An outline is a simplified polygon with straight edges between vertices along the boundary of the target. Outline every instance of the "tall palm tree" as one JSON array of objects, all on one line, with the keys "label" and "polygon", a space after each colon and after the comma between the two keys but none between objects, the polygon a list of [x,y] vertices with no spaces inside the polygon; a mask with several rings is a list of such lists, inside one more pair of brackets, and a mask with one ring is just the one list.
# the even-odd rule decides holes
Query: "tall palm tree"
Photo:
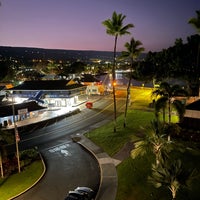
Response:
[{"label": "tall palm tree", "polygon": [[158,113],[160,109],[167,106],[168,108],[168,123],[171,123],[171,119],[172,107],[172,104],[178,112],[180,119],[180,121],[184,114],[184,104],[179,100],[177,100],[173,99],[178,96],[183,96],[187,97],[188,96],[188,92],[184,89],[182,89],[180,85],[172,85],[172,87],[169,83],[165,82],[163,82],[159,85],[161,86],[152,92],[152,96],[156,96],[157,98],[159,95],[159,99],[156,101],[155,106],[156,115]]},{"label": "tall palm tree", "polygon": [[[192,25],[197,31],[198,34],[200,34],[200,10],[198,10],[196,11],[197,17],[198,18],[194,18],[194,17],[189,20],[188,23]],[[197,69],[197,81],[199,81],[200,71],[199,61],[200,51],[200,43],[198,44],[197,57],[197,65],[196,63]],[[200,92],[199,90],[199,94],[200,96]]]},{"label": "tall palm tree", "polygon": [[130,34],[131,33],[127,30],[133,27],[135,26],[132,24],[128,24],[124,26],[123,27],[123,22],[126,17],[125,15],[119,14],[118,14],[114,11],[111,19],[108,19],[102,22],[102,23],[106,28],[106,32],[109,36],[110,35],[114,36],[114,49],[113,54],[114,52],[113,59],[112,75],[113,83],[112,85],[113,89],[113,93],[114,111],[114,132],[116,132],[116,103],[115,88],[116,78],[115,74],[116,62],[116,52],[118,36],[121,36],[126,34]]},{"label": "tall palm tree", "polygon": [[130,88],[132,76],[132,74],[134,70],[134,62],[140,54],[141,52],[145,50],[143,47],[139,47],[143,44],[138,40],[136,40],[132,37],[129,44],[128,42],[123,46],[125,46],[127,51],[122,51],[121,58],[124,59],[130,59],[131,66],[131,70],[129,75],[129,79],[127,87],[126,104],[124,118],[124,127],[126,127],[126,118],[128,105],[130,97]]}]

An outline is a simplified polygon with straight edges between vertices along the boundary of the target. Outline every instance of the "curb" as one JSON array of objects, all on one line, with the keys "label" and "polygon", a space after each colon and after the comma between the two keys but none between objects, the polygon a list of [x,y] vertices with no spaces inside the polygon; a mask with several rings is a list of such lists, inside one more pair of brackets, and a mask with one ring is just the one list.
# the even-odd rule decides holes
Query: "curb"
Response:
[{"label": "curb", "polygon": [[46,166],[43,158],[41,154],[39,152],[39,155],[43,165],[43,171],[39,178],[30,186],[23,191],[16,195],[8,199],[9,200],[15,199],[17,197],[23,194],[29,190],[37,184],[43,177],[46,172]]},{"label": "curb", "polygon": [[117,175],[116,168],[114,164],[113,159],[108,156],[104,151],[90,140],[84,136],[82,135],[72,135],[71,137],[73,141],[79,144],[89,151],[96,159],[99,165],[100,169],[100,184],[95,200],[115,200],[117,191],[117,183],[118,185],[117,179]]}]

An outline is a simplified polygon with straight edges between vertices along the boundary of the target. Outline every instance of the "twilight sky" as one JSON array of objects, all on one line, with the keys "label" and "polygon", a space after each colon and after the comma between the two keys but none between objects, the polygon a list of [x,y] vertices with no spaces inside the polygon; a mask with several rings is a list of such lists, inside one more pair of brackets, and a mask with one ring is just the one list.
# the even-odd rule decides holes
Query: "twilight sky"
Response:
[{"label": "twilight sky", "polygon": [[173,45],[176,38],[181,38],[185,41],[188,36],[196,34],[196,30],[187,21],[193,17],[197,17],[196,10],[200,10],[200,0],[0,0],[1,4],[0,9],[0,46],[35,47],[53,49],[93,50],[113,51],[114,37],[106,34],[106,30],[102,23],[106,19],[111,18],[113,11],[127,15],[124,24],[132,23],[135,27],[130,30],[131,35],[119,37],[118,42],[117,51],[125,50],[124,44],[130,41],[131,37],[141,41],[146,51],[159,51]]}]

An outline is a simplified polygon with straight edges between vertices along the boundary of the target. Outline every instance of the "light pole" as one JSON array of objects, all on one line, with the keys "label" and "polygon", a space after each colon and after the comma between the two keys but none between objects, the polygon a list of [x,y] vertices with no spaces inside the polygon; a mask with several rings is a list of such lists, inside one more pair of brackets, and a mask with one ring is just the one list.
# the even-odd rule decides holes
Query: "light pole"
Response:
[{"label": "light pole", "polygon": [[20,163],[19,152],[18,143],[20,140],[18,131],[17,126],[15,120],[15,114],[14,103],[13,92],[12,94],[12,105],[13,119],[14,126],[15,138],[16,150],[16,154],[18,166],[18,170],[19,174],[21,171],[20,167]]}]

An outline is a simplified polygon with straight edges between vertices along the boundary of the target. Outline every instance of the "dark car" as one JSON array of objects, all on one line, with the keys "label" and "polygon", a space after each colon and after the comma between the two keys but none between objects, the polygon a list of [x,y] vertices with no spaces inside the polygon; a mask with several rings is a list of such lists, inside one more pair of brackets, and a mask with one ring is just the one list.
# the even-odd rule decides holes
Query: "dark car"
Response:
[{"label": "dark car", "polygon": [[91,188],[87,187],[78,187],[73,191],[69,191],[68,196],[64,199],[67,200],[93,200],[94,198],[94,194],[95,194],[93,190]]}]

